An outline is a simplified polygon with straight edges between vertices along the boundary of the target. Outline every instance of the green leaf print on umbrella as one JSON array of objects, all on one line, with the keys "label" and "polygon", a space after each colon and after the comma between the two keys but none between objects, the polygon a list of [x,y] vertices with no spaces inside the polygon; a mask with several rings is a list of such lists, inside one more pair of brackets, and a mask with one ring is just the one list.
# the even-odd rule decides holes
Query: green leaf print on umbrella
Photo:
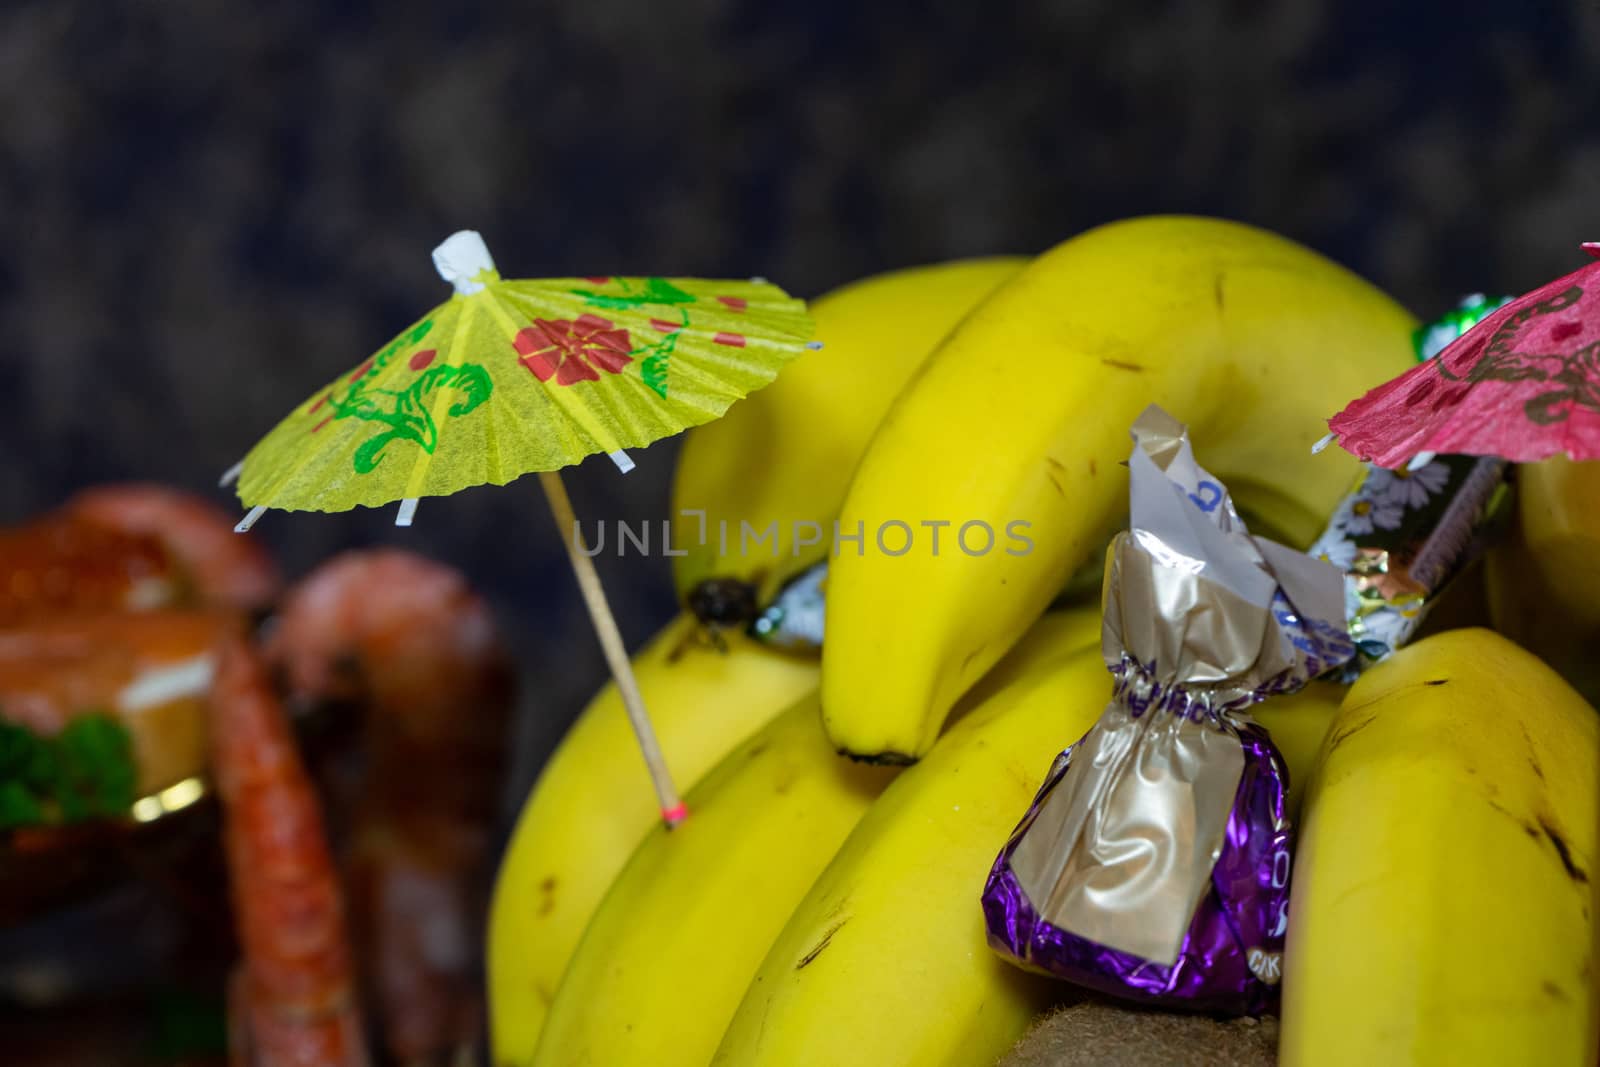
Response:
[{"label": "green leaf print on umbrella", "polygon": [[[697,297],[675,286],[664,278],[648,276],[637,289],[627,278],[617,278],[613,280],[622,290],[621,294],[606,294],[583,290],[572,290],[575,294],[585,297],[586,302],[594,306],[617,310],[629,310],[652,304],[679,305],[696,303]],[[609,279],[589,279],[598,283],[613,281]]]},{"label": "green leaf print on umbrella", "polygon": [[665,335],[660,341],[637,350],[635,354],[642,355],[641,378],[646,385],[664,399],[669,395],[667,382],[670,360],[684,328],[690,324],[687,311],[680,310],[681,321],[677,323],[652,318],[650,326]]},{"label": "green leaf print on umbrella", "polygon": [[477,364],[431,366],[437,354],[435,349],[420,350],[410,357],[409,367],[422,373],[403,390],[376,388],[373,383],[395,356],[408,345],[414,345],[429,333],[434,323],[431,317],[397,338],[355,372],[342,398],[329,397],[333,420],[351,418],[382,423],[390,428],[365,442],[352,457],[356,473],[367,474],[377,468],[390,441],[410,440],[432,455],[438,444],[438,428],[425,401],[439,388],[453,388],[464,395],[446,412],[452,417],[468,414],[490,397],[494,385],[485,368]]},{"label": "green leaf print on umbrella", "polygon": [[[446,412],[452,417],[468,414],[490,397],[494,386],[485,368],[475,363],[458,366],[445,365],[430,368],[403,391],[375,389],[368,393],[357,393],[353,387],[344,400],[335,402],[334,419],[350,417],[386,424],[389,429],[365,442],[354,455],[354,468],[360,474],[370,473],[382,461],[385,447],[394,440],[411,441],[432,455],[438,445],[438,428],[424,401],[439,388],[453,388],[464,395]],[[378,406],[387,401],[388,408]]]}]

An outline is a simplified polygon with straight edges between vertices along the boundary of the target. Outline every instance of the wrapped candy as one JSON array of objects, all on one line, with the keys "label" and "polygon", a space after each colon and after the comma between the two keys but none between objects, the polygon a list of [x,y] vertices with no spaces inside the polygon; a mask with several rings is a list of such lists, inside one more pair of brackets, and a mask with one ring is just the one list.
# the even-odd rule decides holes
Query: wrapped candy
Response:
[{"label": "wrapped candy", "polygon": [[1369,464],[1354,489],[1339,505],[1327,529],[1308,551],[1345,571],[1345,613],[1350,636],[1358,653],[1339,674],[1347,682],[1410,640],[1448,581],[1479,553],[1492,530],[1492,522],[1504,497],[1508,464],[1495,457],[1439,456],[1407,469],[1392,471]]},{"label": "wrapped candy", "polygon": [[1413,340],[1419,362],[1428,360],[1442,352],[1448,345],[1496,310],[1511,302],[1512,297],[1503,295],[1491,298],[1482,293],[1473,293],[1462,298],[1457,305],[1432,322],[1419,327],[1414,333]]},{"label": "wrapped candy", "polygon": [[1273,694],[1291,692],[1354,654],[1344,623],[1343,579],[1337,567],[1246,532],[1224,487],[1196,463],[1184,427],[1153,405],[1134,423],[1130,462],[1131,528],[1112,543],[1106,567],[1102,651],[1114,682],[1111,701],[1094,728],[1058,758],[1034,801],[993,865],[982,899],[991,945],[1024,966],[1115,995],[1194,1009],[1255,1013],[1275,995],[1285,928],[1290,864],[1285,771],[1270,740],[1245,709]]},{"label": "wrapped candy", "polygon": [[[1391,470],[1368,463],[1352,491],[1336,509],[1328,526],[1308,552],[1345,570],[1346,619],[1358,654],[1340,673],[1347,682],[1409,640],[1447,583],[1478,555],[1494,531],[1495,520],[1506,499],[1508,464],[1497,457],[1423,455],[1403,469]],[[1418,361],[1433,359],[1457,338],[1512,298],[1471,294],[1438,319],[1418,329],[1414,337]]]},{"label": "wrapped candy", "polygon": [[825,560],[799,573],[782,587],[769,605],[756,616],[749,629],[750,635],[762,642],[785,651],[815,653],[822,647],[825,622],[825,588],[828,566]]}]

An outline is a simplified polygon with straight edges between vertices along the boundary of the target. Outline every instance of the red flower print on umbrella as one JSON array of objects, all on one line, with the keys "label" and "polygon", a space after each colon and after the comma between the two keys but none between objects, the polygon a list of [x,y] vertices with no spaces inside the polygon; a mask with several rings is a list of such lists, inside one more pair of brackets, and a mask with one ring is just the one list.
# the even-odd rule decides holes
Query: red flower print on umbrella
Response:
[{"label": "red flower print on umbrella", "polygon": [[521,363],[542,382],[548,382],[553,375],[558,385],[571,385],[581,381],[599,381],[598,369],[615,375],[632,359],[628,331],[597,315],[586,313],[573,320],[540,318],[514,336],[513,345],[521,355]]}]

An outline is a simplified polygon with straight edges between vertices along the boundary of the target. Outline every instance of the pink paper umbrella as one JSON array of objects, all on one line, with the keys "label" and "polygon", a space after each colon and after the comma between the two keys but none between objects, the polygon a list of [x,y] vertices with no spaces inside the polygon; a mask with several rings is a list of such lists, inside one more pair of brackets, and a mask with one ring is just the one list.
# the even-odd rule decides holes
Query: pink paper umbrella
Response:
[{"label": "pink paper umbrella", "polygon": [[[1401,467],[1419,455],[1446,454],[1494,455],[1516,462],[1534,462],[1563,452],[1575,460],[1600,458],[1600,262],[1595,262],[1520,297],[1491,314],[1432,358],[1352,402],[1328,423],[1342,448],[1362,459],[1389,468]],[[1582,245],[1591,256],[1600,257],[1600,242]]]}]

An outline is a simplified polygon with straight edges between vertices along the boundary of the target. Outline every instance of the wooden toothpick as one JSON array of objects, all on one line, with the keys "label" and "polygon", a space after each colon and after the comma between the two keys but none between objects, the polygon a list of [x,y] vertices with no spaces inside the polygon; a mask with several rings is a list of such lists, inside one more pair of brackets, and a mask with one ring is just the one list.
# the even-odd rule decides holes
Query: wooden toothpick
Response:
[{"label": "wooden toothpick", "polygon": [[687,812],[673,784],[627,656],[623,640],[606,598],[597,572],[583,542],[569,498],[558,472],[540,472],[539,479],[559,529],[593,624],[652,779],[662,815],[669,827],[677,825],[686,817]]}]

